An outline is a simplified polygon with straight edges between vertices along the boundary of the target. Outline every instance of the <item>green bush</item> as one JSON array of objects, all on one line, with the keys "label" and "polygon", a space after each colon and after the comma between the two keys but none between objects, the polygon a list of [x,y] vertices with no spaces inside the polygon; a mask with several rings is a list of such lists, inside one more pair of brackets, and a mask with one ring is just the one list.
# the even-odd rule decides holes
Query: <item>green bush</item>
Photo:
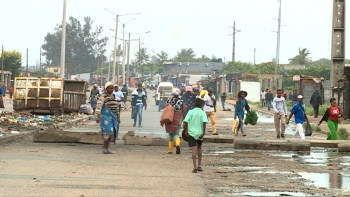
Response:
[{"label": "green bush", "polygon": [[337,137],[339,140],[347,140],[349,136],[349,132],[344,128],[340,128],[339,130],[338,128]]}]

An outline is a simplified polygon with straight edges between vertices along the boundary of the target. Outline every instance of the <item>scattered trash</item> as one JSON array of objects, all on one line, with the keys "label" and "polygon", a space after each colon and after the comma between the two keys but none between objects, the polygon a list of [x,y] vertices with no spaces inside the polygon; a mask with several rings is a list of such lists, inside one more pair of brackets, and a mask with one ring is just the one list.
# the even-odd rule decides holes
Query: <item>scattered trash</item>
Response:
[{"label": "scattered trash", "polygon": [[11,134],[19,134],[19,132],[17,131],[11,131]]}]

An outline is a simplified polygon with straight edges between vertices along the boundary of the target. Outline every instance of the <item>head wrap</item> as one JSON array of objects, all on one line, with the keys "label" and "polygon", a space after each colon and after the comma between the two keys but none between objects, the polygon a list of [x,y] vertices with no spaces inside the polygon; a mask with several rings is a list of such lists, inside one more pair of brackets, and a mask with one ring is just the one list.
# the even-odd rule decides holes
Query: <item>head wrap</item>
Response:
[{"label": "head wrap", "polygon": [[106,89],[110,86],[111,86],[115,85],[111,82],[107,82],[105,85],[105,89]]},{"label": "head wrap", "polygon": [[93,87],[98,87],[98,85],[96,84],[94,84]]},{"label": "head wrap", "polygon": [[181,92],[180,89],[176,88],[173,88],[172,93],[174,95],[178,95],[176,96],[180,95]]},{"label": "head wrap", "polygon": [[186,91],[188,92],[192,92],[192,87],[190,86],[186,86]]}]

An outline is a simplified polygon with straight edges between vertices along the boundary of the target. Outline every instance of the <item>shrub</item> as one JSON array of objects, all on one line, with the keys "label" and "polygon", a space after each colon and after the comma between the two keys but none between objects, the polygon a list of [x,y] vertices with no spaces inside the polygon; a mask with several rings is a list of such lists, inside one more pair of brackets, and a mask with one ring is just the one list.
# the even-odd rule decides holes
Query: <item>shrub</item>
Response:
[{"label": "shrub", "polygon": [[337,133],[338,133],[338,139],[341,140],[347,140],[349,136],[349,132],[344,128],[340,128]]}]

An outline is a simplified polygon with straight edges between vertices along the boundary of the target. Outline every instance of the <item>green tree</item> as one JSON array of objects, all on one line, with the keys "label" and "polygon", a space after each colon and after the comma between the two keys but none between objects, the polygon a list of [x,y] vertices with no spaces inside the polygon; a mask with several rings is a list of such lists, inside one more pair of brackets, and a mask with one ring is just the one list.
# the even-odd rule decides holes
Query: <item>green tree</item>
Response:
[{"label": "green tree", "polygon": [[2,57],[0,53],[0,63],[1,63],[3,59],[4,70],[11,71],[12,73],[12,79],[17,76],[20,76],[21,72],[21,53],[18,51],[14,50],[10,51],[5,51],[4,49]]},{"label": "green tree", "polygon": [[53,73],[45,71],[47,70],[45,69],[42,69],[38,70],[34,72],[34,76],[35,76],[39,77],[37,76],[44,77],[55,77],[57,76]]},{"label": "green tree", "polygon": [[[89,17],[85,17],[83,26],[79,20],[73,17],[69,17],[66,28],[66,64],[75,65],[68,71],[72,74],[74,73],[89,72],[93,72],[96,68],[98,57],[105,53],[105,47],[107,43],[108,39],[107,37],[100,38],[103,30],[102,26],[93,27],[93,20]],[[62,33],[62,29],[61,25],[57,25],[55,28],[53,33],[47,33],[44,39],[44,43],[42,46],[43,50],[42,54],[46,57],[47,65],[60,65],[61,43]]]},{"label": "green tree", "polygon": [[298,55],[297,55],[293,58],[289,59],[290,63],[290,64],[294,64],[305,65],[311,61],[309,57],[308,57],[310,54],[309,50],[308,50],[305,48],[299,48],[299,52]]},{"label": "green tree", "polygon": [[245,73],[254,71],[255,68],[253,64],[245,62],[239,62],[241,61],[236,62],[230,62],[224,65],[223,70],[225,74],[240,73]]},{"label": "green tree", "polygon": [[156,55],[159,60],[163,62],[167,60],[169,60],[169,56],[168,53],[164,52],[165,51],[161,51],[160,53]]},{"label": "green tree", "polygon": [[318,60],[312,62],[311,64],[315,65],[319,65],[322,64],[326,66],[330,67],[331,63],[331,60],[326,58],[322,58]]},{"label": "green tree", "polygon": [[205,55],[200,56],[202,57],[197,58],[197,60],[195,61],[202,62],[209,62],[212,60],[210,58]]},{"label": "green tree", "polygon": [[148,63],[150,56],[151,55],[147,54],[147,48],[140,48],[140,50],[136,52],[135,51],[136,64],[140,64],[142,65],[146,63]]},{"label": "green tree", "polygon": [[194,52],[192,48],[184,48],[179,52],[177,52],[177,54],[174,59],[175,61],[180,62],[191,62],[195,61],[195,57],[196,55]]},{"label": "green tree", "polygon": [[[261,73],[259,74],[273,74],[275,73],[275,69],[276,63],[272,62],[265,62],[267,63],[262,63],[258,65],[257,65],[255,70],[259,72]],[[282,69],[281,66],[278,66],[277,69],[278,74]]]}]

